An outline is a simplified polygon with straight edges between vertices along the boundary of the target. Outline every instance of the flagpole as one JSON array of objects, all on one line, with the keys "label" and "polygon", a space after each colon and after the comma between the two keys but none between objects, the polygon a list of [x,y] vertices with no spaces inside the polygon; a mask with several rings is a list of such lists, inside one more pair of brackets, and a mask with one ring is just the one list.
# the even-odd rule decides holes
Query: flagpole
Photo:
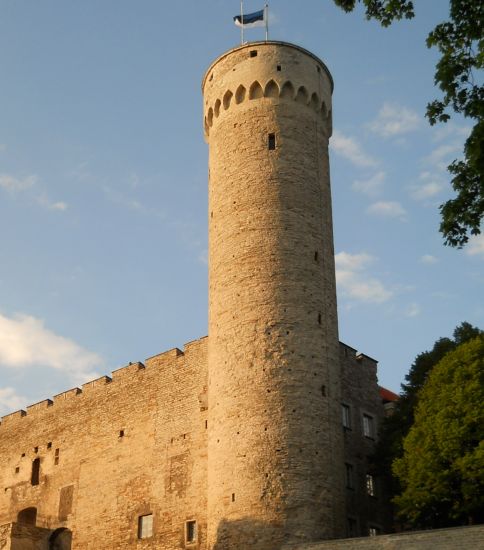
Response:
[{"label": "flagpole", "polygon": [[241,0],[240,4],[241,16],[241,45],[245,44],[244,43],[244,23],[243,4],[243,0]]},{"label": "flagpole", "polygon": [[265,12],[266,28],[266,36],[265,38],[267,43],[269,36],[269,5],[268,1],[265,5]]}]

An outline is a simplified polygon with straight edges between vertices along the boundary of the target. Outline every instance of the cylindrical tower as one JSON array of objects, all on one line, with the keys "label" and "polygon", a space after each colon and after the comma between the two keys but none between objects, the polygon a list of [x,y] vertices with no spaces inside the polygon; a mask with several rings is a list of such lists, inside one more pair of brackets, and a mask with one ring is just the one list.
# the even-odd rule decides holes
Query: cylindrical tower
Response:
[{"label": "cylindrical tower", "polygon": [[343,435],[341,430],[336,295],[328,153],[328,140],[331,133],[331,76],[325,65],[308,51],[290,44],[274,41],[247,44],[225,53],[212,64],[203,80],[205,133],[209,146],[209,314],[208,533],[209,549],[276,550],[286,543],[343,536],[344,510],[343,477]]}]

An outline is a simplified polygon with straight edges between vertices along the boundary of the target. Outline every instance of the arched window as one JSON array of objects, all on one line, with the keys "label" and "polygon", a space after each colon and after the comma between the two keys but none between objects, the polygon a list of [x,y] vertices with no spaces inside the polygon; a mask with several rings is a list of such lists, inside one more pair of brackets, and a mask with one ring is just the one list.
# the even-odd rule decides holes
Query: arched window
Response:
[{"label": "arched window", "polygon": [[17,522],[20,523],[31,525],[35,525],[36,524],[37,512],[37,508],[33,507],[29,507],[20,511],[17,516]]}]

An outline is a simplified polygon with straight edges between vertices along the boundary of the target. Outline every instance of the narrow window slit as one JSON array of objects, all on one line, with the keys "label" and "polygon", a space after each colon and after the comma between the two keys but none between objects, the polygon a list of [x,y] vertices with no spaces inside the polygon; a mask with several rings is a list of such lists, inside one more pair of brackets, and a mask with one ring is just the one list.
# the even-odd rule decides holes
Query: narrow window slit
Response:
[{"label": "narrow window slit", "polygon": [[268,133],[268,149],[271,150],[275,150],[276,148],[276,137],[274,133],[270,133],[269,135]]}]

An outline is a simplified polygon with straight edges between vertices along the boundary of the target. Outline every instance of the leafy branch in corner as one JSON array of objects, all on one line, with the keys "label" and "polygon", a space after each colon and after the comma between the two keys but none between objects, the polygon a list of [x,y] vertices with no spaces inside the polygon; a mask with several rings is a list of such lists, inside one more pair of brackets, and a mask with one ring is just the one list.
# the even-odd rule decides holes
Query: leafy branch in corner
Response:
[{"label": "leafy branch in corner", "polygon": [[[474,121],[474,127],[465,143],[462,160],[454,160],[448,167],[455,196],[440,206],[441,220],[440,229],[446,245],[460,248],[468,242],[469,236],[480,234],[484,217],[484,89],[482,72],[484,68],[484,3],[480,0],[450,0],[450,9],[449,20],[438,24],[429,34],[426,43],[429,48],[436,47],[442,55],[436,66],[435,82],[444,96],[427,104],[426,116],[431,124],[446,123],[451,117],[449,109]],[[382,26],[387,27],[395,20],[410,19],[415,16],[413,2],[409,0],[334,0],[335,4],[347,12],[353,11],[358,3],[364,4],[367,19],[374,19],[380,22]]]}]

